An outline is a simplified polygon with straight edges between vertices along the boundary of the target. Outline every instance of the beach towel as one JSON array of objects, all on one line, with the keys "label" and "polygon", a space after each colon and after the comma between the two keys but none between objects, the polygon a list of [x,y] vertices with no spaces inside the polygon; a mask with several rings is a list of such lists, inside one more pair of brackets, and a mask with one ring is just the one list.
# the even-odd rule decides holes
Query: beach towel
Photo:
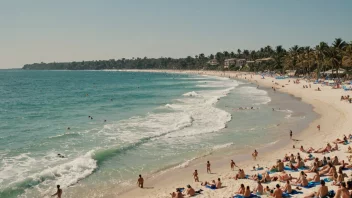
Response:
[{"label": "beach towel", "polygon": [[179,192],[183,192],[185,188],[177,188],[181,191]]},{"label": "beach towel", "polygon": [[292,190],[292,192],[288,194],[296,195],[297,194],[303,194],[303,192],[295,190]]},{"label": "beach towel", "polygon": [[245,197],[242,195],[236,195],[232,198],[260,198],[260,196],[253,194],[252,193],[249,197]]},{"label": "beach towel", "polygon": [[299,171],[297,170],[292,170],[290,167],[286,166],[285,165],[284,170],[288,171],[297,172]]},{"label": "beach towel", "polygon": [[307,186],[303,187],[306,188],[308,189],[316,186],[314,183],[310,182],[309,182]]},{"label": "beach towel", "polygon": [[323,180],[326,182],[330,182],[333,181],[329,178],[324,178]]},{"label": "beach towel", "polygon": [[328,195],[323,197],[324,198],[332,198],[336,195],[335,194],[334,190],[330,190],[328,193]]},{"label": "beach towel", "polygon": [[298,170],[307,170],[309,168],[305,167],[300,167],[302,168],[298,168]]},{"label": "beach towel", "polygon": [[216,190],[216,186],[211,186],[207,185],[204,187],[214,190]]}]

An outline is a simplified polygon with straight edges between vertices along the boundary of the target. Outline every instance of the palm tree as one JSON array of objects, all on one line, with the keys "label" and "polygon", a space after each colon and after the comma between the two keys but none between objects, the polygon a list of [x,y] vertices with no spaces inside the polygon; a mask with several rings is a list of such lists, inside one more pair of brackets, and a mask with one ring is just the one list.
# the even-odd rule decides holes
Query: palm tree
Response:
[{"label": "palm tree", "polygon": [[311,47],[307,46],[308,47],[304,47],[304,52],[306,57],[307,67],[307,71],[309,77],[310,71],[310,64],[312,56],[312,53],[313,51]]},{"label": "palm tree", "polygon": [[230,53],[230,57],[233,58],[235,57],[235,55],[233,51]]},{"label": "palm tree", "polygon": [[340,38],[336,38],[331,47],[327,50],[326,54],[328,57],[331,63],[336,70],[337,77],[339,78],[338,73],[339,68],[342,66],[342,62],[344,50],[346,48],[347,44],[347,43]]},{"label": "palm tree", "polygon": [[300,47],[297,45],[294,46],[289,49],[289,57],[291,60],[292,65],[292,69],[296,68],[298,56],[300,51]]},{"label": "palm tree", "polygon": [[238,58],[241,58],[241,50],[239,49],[237,50],[238,56]]},{"label": "palm tree", "polygon": [[326,59],[325,53],[326,55],[326,51],[329,47],[328,44],[324,42],[320,42],[320,44],[315,47],[314,56],[315,54],[315,59],[317,62],[318,67],[317,68],[317,79],[319,79],[320,73],[320,71],[324,62],[325,57]]},{"label": "palm tree", "polygon": [[223,53],[226,59],[227,58],[229,57],[229,52],[228,51],[224,51]]},{"label": "palm tree", "polygon": [[274,53],[273,57],[274,61],[274,68],[272,69],[283,69],[283,63],[284,57],[286,53],[285,49],[280,45],[276,47]]}]

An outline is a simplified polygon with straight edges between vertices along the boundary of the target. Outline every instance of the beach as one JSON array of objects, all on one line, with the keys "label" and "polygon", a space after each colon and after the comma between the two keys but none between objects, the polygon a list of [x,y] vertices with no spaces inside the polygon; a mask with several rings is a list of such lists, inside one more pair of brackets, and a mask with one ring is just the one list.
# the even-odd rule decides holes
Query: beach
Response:
[{"label": "beach", "polygon": [[[335,139],[340,138],[350,133],[348,121],[351,117],[352,113],[351,106],[346,101],[340,101],[341,95],[349,95],[341,89],[333,89],[328,86],[324,86],[308,83],[301,79],[301,84],[294,84],[292,79],[277,80],[268,76],[261,80],[261,75],[253,75],[244,73],[232,72],[200,71],[178,71],[156,70],[147,70],[147,72],[171,72],[215,76],[228,77],[251,82],[262,87],[275,88],[276,92],[280,92],[292,95],[299,98],[304,102],[312,105],[315,112],[319,114],[319,118],[310,123],[310,125],[299,134],[294,133],[293,138],[300,141],[290,141],[289,144],[272,149],[268,152],[264,149],[258,149],[259,153],[257,160],[255,162],[251,157],[252,150],[235,156],[223,156],[219,155],[215,156],[210,155],[193,161],[185,167],[169,171],[163,174],[155,175],[151,178],[147,178],[144,185],[146,189],[133,188],[117,195],[117,197],[171,197],[170,193],[181,187],[185,188],[188,183],[196,190],[203,189],[202,193],[196,197],[232,197],[242,183],[252,189],[256,186],[256,181],[245,179],[241,180],[227,179],[233,177],[238,171],[230,171],[230,160],[233,159],[239,167],[243,168],[246,174],[251,175],[258,173],[262,173],[264,171],[251,171],[252,167],[258,164],[263,167],[271,167],[275,164],[277,159],[282,159],[287,154],[297,154],[301,145],[307,148],[312,147],[316,149],[324,147],[328,142],[332,143]],[[200,181],[209,181],[221,178],[224,188],[213,190],[207,189],[201,186],[199,182],[193,182],[192,172],[196,169],[198,169]],[[347,146],[339,145],[340,150],[323,155],[314,153],[314,156],[320,159],[324,156],[337,157],[341,160],[347,161],[346,154]],[[213,174],[206,174],[206,161],[210,161]],[[280,183],[281,187],[285,183],[275,182],[263,185],[271,188]],[[304,194],[316,191],[317,187],[308,189],[302,188]],[[329,190],[337,190],[337,187],[327,183]],[[308,85],[311,84],[311,88],[303,88],[303,85]],[[308,154],[300,152],[304,159]],[[319,124],[321,126],[321,130],[316,129]],[[298,176],[298,173],[292,173],[292,176]],[[308,177],[312,177],[313,173],[308,173]],[[315,91],[319,86],[322,91]],[[287,138],[289,138],[289,131],[287,131]],[[344,171],[349,175],[350,171]],[[303,196],[299,194],[297,197]],[[292,145],[295,145],[295,150]]]}]

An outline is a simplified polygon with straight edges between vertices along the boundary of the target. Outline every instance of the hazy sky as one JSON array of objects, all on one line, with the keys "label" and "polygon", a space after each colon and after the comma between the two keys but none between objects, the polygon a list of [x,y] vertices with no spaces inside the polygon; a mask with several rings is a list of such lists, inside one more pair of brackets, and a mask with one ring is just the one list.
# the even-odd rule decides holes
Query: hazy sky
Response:
[{"label": "hazy sky", "polygon": [[340,37],[348,41],[352,41],[352,0],[264,0],[251,1],[247,0],[218,0],[176,0],[128,0],[124,1],[112,0],[81,0],[62,0],[58,1],[38,0],[29,1],[25,0],[0,0],[0,68],[7,68],[22,67],[25,63],[44,62],[50,62],[129,58],[134,57],[183,57],[203,53],[208,54],[226,50],[230,51],[240,49],[256,49],[268,45],[282,45],[287,48],[295,44],[313,46],[322,40],[331,43],[335,38]]}]

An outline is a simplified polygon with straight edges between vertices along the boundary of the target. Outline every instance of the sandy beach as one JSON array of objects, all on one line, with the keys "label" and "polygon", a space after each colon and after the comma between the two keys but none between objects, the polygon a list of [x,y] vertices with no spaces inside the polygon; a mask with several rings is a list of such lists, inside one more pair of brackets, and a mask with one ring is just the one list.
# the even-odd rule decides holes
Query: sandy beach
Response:
[{"label": "sandy beach", "polygon": [[[121,189],[112,189],[111,197],[117,197],[126,198],[139,197],[162,198],[171,197],[170,193],[175,191],[176,188],[185,188],[188,183],[196,190],[203,189],[202,193],[195,197],[233,197],[241,184],[248,186],[252,189],[257,186],[256,182],[248,179],[235,180],[228,177],[234,177],[237,173],[237,168],[232,172],[230,168],[230,160],[233,159],[240,168],[243,168],[246,174],[251,175],[264,172],[262,171],[252,171],[252,167],[258,164],[262,167],[271,167],[276,164],[276,159],[283,159],[286,154],[290,155],[291,153],[295,155],[299,152],[304,159],[309,154],[300,152],[298,148],[302,145],[306,148],[312,147],[316,149],[323,148],[328,142],[333,145],[332,142],[338,138],[342,138],[344,134],[348,136],[351,132],[349,128],[348,120],[352,118],[352,109],[349,103],[345,101],[340,101],[341,95],[349,95],[342,89],[333,89],[329,86],[323,86],[319,84],[308,83],[303,80],[298,84],[294,84],[292,79],[277,80],[270,77],[266,77],[262,80],[260,75],[252,75],[249,73],[206,71],[187,71],[153,70],[145,70],[148,72],[170,72],[228,77],[242,80],[249,81],[262,87],[274,87],[277,91],[289,94],[302,99],[302,101],[312,105],[315,112],[321,116],[311,123],[308,128],[297,134],[293,133],[293,138],[298,140],[277,149],[268,152],[264,149],[258,148],[259,154],[255,162],[251,156],[252,151],[235,156],[208,156],[194,160],[184,167],[153,175],[153,177],[145,178],[144,190],[136,187],[121,192]],[[221,178],[224,187],[216,190],[211,190],[201,186],[201,182],[194,182],[192,174],[196,168],[199,173],[199,177],[200,181],[209,181]],[[331,157],[337,156],[341,160],[347,161],[347,146],[339,144],[339,150],[324,155],[314,153],[313,155],[321,160],[324,156]],[[303,188],[301,191],[305,194],[295,195],[295,197],[301,197],[312,192],[317,191],[318,186],[308,189]],[[212,174],[206,174],[206,161],[211,161]],[[277,183],[284,187],[284,183],[278,182],[263,184],[264,187],[268,186],[272,189]],[[330,190],[337,190],[338,186],[332,186],[332,181],[326,184]],[[290,172],[293,177],[297,177],[300,172]],[[303,88],[303,85],[308,85],[311,84],[311,88]],[[308,177],[312,177],[314,173],[307,173]],[[318,132],[317,125],[321,125],[321,130]],[[319,86],[322,91],[315,91]],[[313,162],[309,161],[305,165],[309,165]],[[349,175],[350,171],[343,171]],[[289,139],[289,133],[287,130],[287,136]]]}]

